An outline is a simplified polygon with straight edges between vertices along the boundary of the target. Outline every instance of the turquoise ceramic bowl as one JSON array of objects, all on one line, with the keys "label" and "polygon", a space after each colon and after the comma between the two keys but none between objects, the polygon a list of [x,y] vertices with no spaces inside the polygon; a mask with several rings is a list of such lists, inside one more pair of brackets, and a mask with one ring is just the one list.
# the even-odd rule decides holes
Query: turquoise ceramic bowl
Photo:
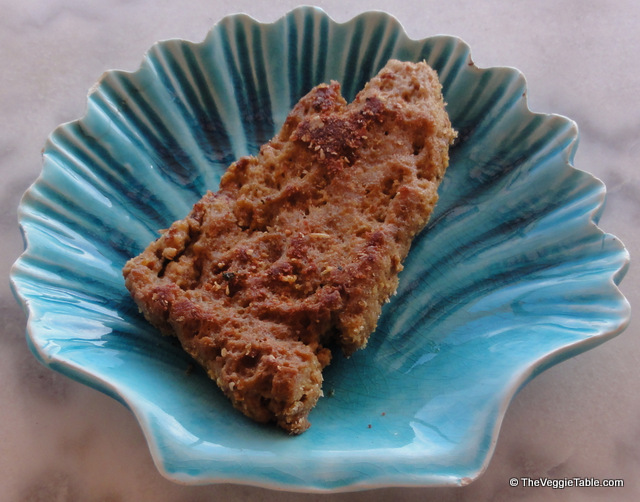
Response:
[{"label": "turquoise ceramic bowl", "polygon": [[[35,355],[46,365],[109,394],[129,407],[140,423],[159,471],[170,480],[194,484],[232,482],[303,491],[340,491],[375,487],[465,484],[477,477],[489,462],[505,410],[516,391],[541,370],[619,334],[629,321],[629,305],[617,288],[629,261],[622,243],[596,226],[606,192],[601,182],[571,166],[577,143],[577,125],[564,117],[531,113],[525,101],[525,80],[517,70],[504,68],[479,69],[471,62],[469,48],[457,38],[441,36],[411,41],[395,19],[381,12],[366,13],[339,25],[320,10],[300,7],[273,24],[261,24],[243,14],[225,18],[198,44],[175,39],[153,45],[136,72],[107,71],[90,92],[85,117],[57,128],[46,143],[42,175],[26,193],[18,211],[27,249],[12,270],[13,289],[28,315],[28,341]],[[188,371],[192,363],[172,339],[160,336],[138,313],[124,287],[120,268],[174,220],[183,217],[206,189],[215,189],[223,170],[237,157],[253,153],[276,133],[293,104],[316,83],[337,79],[349,100],[389,58],[427,61],[439,71],[452,123],[459,132],[437,209],[427,229],[415,240],[396,295],[386,307],[368,348],[347,360],[337,356],[326,372],[325,395],[311,415],[312,429],[293,438],[272,427],[258,425],[239,415],[200,370]]]}]

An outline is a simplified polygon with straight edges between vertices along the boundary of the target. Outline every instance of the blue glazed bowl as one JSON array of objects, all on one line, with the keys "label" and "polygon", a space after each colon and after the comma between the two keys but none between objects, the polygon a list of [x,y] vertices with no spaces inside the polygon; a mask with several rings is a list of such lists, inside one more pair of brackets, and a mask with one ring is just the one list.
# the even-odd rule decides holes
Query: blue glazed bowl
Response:
[{"label": "blue glazed bowl", "polygon": [[[175,39],[153,45],[136,72],[107,71],[89,94],[86,116],[57,128],[46,143],[42,174],[25,195],[18,210],[27,248],[12,269],[12,287],[28,316],[28,343],[42,363],[113,396],[130,408],[141,425],[158,468],[166,478],[189,484],[231,482],[302,491],[342,491],[376,487],[466,484],[478,476],[489,462],[505,410],[516,391],[540,371],[619,334],[629,321],[630,307],[617,288],[630,260],[621,242],[596,227],[606,192],[602,183],[571,165],[577,144],[577,126],[565,117],[532,113],[526,106],[524,77],[516,70],[504,68],[479,69],[471,62],[469,48],[457,38],[440,36],[411,41],[395,19],[381,12],[365,13],[344,24],[337,24],[319,9],[298,8],[273,24],[261,24],[243,14],[222,19],[200,44]],[[436,210],[427,228],[417,237],[402,273],[398,293],[385,308],[369,347],[347,360],[338,356],[326,371],[325,395],[311,415],[312,429],[295,438],[239,415],[201,370],[188,371],[192,363],[173,339],[160,336],[138,313],[124,286],[120,268],[176,219],[182,218],[207,189],[215,190],[221,174],[232,160],[254,152],[274,135],[295,102],[315,84],[338,79],[348,100],[390,59],[425,60],[439,71],[452,123],[459,132]]]}]

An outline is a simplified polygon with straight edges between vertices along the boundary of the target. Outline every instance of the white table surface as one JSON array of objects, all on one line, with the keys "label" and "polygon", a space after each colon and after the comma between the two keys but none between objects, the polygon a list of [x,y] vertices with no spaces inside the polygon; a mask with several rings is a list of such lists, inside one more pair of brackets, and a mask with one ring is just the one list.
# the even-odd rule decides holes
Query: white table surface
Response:
[{"label": "white table surface", "polygon": [[[60,123],[78,118],[84,113],[86,92],[106,69],[136,70],[145,52],[156,40],[179,37],[199,42],[216,21],[228,14],[245,11],[260,21],[271,22],[298,5],[294,1],[146,0],[0,0],[0,212],[2,276],[0,311],[0,501],[206,501],[210,500],[333,501],[629,500],[640,500],[640,392],[640,324],[634,321],[622,335],[594,349],[555,366],[533,380],[515,397],[504,419],[494,455],[484,475],[463,488],[395,488],[327,495],[282,493],[254,487],[223,485],[193,487],[177,485],[162,478],[155,468],[140,429],[131,413],[115,400],[39,365],[25,344],[25,317],[9,290],[9,268],[23,248],[15,213],[21,195],[41,171],[40,152],[49,133]],[[600,227],[618,236],[631,252],[632,265],[621,287],[634,308],[640,301],[639,273],[632,259],[640,249],[640,77],[637,50],[640,46],[640,2],[634,0],[409,1],[332,0],[315,2],[337,21],[346,21],[364,10],[383,9],[398,18],[413,39],[441,33],[459,36],[471,45],[474,62],[479,66],[515,66],[527,76],[529,104],[534,111],[559,113],[573,118],[579,124],[581,139],[575,164],[606,182],[609,200]],[[622,478],[625,488],[510,488],[509,477],[556,478]]]}]

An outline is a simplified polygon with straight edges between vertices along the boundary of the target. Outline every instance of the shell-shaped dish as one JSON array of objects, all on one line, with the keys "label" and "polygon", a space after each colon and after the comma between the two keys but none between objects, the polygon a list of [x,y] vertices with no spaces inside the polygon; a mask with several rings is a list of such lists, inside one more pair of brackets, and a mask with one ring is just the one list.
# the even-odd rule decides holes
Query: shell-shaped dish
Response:
[{"label": "shell-shaped dish", "polygon": [[[505,410],[516,391],[539,371],[621,333],[628,321],[631,309],[617,288],[629,261],[623,243],[596,227],[606,191],[602,183],[571,165],[577,144],[576,124],[564,117],[532,113],[526,105],[524,77],[514,68],[479,69],[471,62],[469,47],[455,37],[441,36],[412,41],[393,17],[380,12],[365,13],[342,25],[332,21],[321,9],[299,8],[272,24],[262,24],[242,14],[219,21],[201,44],[172,39],[152,46],[137,72],[108,71],[90,92],[85,116],[57,128],[46,143],[42,174],[25,195],[18,212],[27,248],[12,270],[12,285],[28,316],[28,341],[36,356],[48,366],[107,393],[126,404],[139,420],[158,468],[168,479],[193,484],[232,482],[303,491],[341,491],[375,487],[464,484],[477,477],[489,462]],[[241,417],[201,371],[188,372],[191,362],[172,338],[162,337],[142,319],[123,285],[121,267],[173,221],[182,217],[207,189],[215,190],[225,168],[237,157],[253,153],[276,133],[293,104],[314,85],[336,79],[348,100],[391,58],[428,61],[439,73],[453,126],[459,131],[437,208],[427,228],[416,239],[401,276],[399,291],[386,307],[368,348],[347,360],[338,356],[326,371],[325,395],[311,415],[312,429],[296,438]]]}]

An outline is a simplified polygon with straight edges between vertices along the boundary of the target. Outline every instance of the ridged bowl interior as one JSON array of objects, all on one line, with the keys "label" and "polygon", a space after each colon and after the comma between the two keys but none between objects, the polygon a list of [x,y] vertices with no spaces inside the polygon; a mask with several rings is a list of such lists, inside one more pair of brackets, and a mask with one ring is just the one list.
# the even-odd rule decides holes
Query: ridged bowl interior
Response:
[{"label": "ridged bowl interior", "polygon": [[[464,484],[477,477],[489,462],[506,407],[519,388],[543,369],[621,333],[629,319],[629,305],[617,288],[630,258],[620,241],[596,227],[606,193],[602,182],[572,166],[578,136],[576,125],[565,117],[532,113],[526,105],[524,78],[515,68],[478,69],[471,61],[469,47],[456,37],[440,36],[412,41],[393,17],[380,12],[368,12],[340,25],[316,8],[298,8],[272,24],[262,24],[242,14],[222,19],[200,44],[175,39],[153,45],[136,72],[107,71],[89,94],[86,115],[55,129],[45,146],[42,174],[25,195],[18,210],[27,248],[11,271],[13,289],[28,315],[28,340],[35,355],[48,366],[113,396],[130,408],[141,425],[158,468],[168,479],[193,484],[232,482],[303,491],[341,491],[375,487]],[[175,220],[183,217],[206,190],[215,190],[222,173],[236,157],[254,153],[277,132],[291,107],[314,85],[336,79],[348,100],[391,58],[428,62],[439,72],[453,125],[459,132],[437,208],[427,228],[417,237],[402,273],[399,290],[385,309],[368,348],[347,359],[336,357],[326,372],[325,395],[311,415],[312,429],[295,438],[271,427],[256,425],[238,414],[199,368],[191,371],[191,362],[173,339],[161,336],[142,319],[123,285],[121,267]]]}]

